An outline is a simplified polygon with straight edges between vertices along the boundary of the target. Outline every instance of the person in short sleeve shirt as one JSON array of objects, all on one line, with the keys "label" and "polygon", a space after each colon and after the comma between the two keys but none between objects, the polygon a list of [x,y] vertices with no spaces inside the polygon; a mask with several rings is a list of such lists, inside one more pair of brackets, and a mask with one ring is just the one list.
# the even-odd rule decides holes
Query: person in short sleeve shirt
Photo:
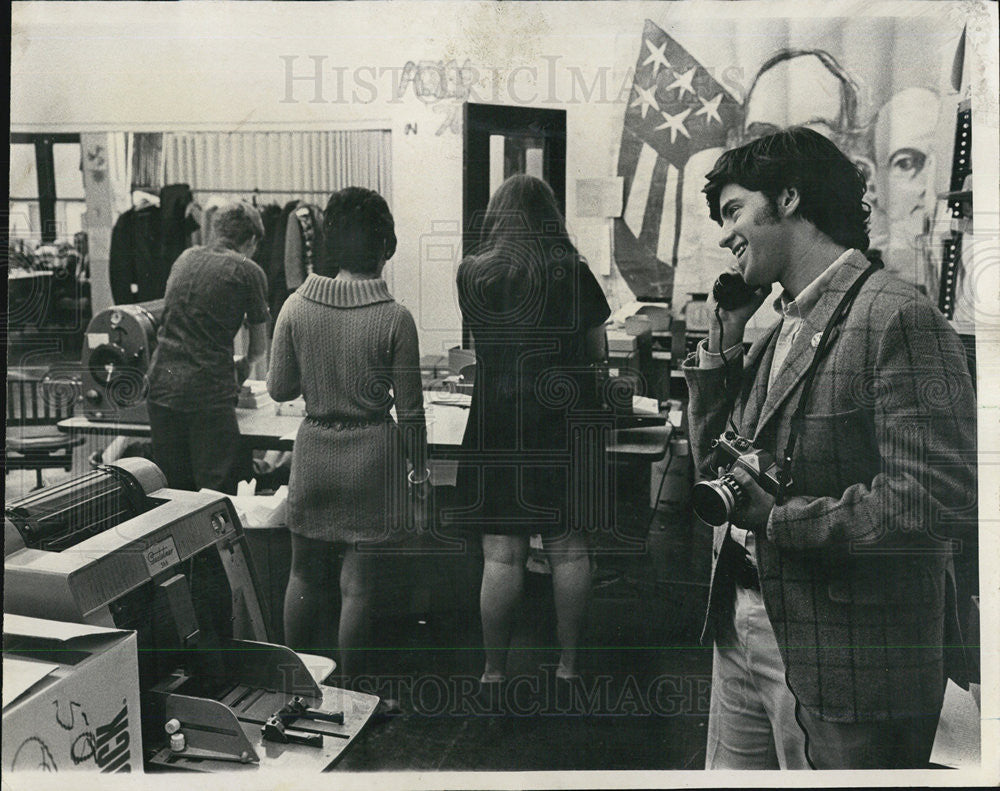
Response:
[{"label": "person in short sleeve shirt", "polygon": [[[264,233],[259,211],[246,202],[237,202],[221,208],[213,219],[213,245],[187,249],[174,263],[166,287],[164,311],[149,374],[148,404],[154,457],[172,488],[197,490],[204,487],[235,495],[237,482],[250,474],[250,457],[242,450],[235,410],[239,389],[252,364],[264,357],[267,347],[267,280],[262,268],[250,259]],[[234,359],[234,339],[245,321],[250,329],[247,355]]]}]

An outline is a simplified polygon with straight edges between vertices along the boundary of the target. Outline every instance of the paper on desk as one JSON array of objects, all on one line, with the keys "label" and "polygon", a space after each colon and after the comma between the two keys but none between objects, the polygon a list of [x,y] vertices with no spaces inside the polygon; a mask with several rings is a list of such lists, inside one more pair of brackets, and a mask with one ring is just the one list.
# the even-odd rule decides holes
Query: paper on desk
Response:
[{"label": "paper on desk", "polygon": [[3,677],[2,686],[2,706],[5,708],[18,697],[59,667],[54,664],[18,659],[13,657],[5,656],[2,662]]},{"label": "paper on desk", "polygon": [[942,709],[930,759],[933,763],[954,768],[979,768],[981,759],[981,712],[972,693],[964,690],[949,679],[947,683]]},{"label": "paper on desk", "polygon": [[[428,403],[449,406],[470,407],[471,403],[471,394],[464,393],[441,391],[435,391],[431,394],[431,398]],[[427,405],[427,399],[425,399],[425,405]]]},{"label": "paper on desk", "polygon": [[633,396],[632,401],[633,414],[637,415],[654,416],[659,415],[659,405],[656,399],[640,396]]},{"label": "paper on desk", "polygon": [[100,634],[111,634],[118,630],[106,627],[58,621],[4,613],[3,631],[8,634],[52,640],[66,641],[76,638]]},{"label": "paper on desk", "polygon": [[300,397],[292,401],[276,403],[275,412],[277,416],[306,417],[306,410],[304,398]]},{"label": "paper on desk", "polygon": [[254,487],[248,487],[243,488],[243,493],[235,495],[227,495],[207,489],[201,491],[228,497],[236,510],[241,523],[245,529],[285,527],[287,523],[287,506],[286,502],[288,493],[287,486],[282,486],[272,495],[257,495],[253,494]]}]

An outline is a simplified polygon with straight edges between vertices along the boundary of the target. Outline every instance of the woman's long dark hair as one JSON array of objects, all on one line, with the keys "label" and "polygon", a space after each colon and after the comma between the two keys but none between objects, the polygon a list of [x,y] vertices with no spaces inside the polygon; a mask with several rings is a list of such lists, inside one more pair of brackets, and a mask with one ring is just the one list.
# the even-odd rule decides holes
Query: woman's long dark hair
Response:
[{"label": "woman's long dark hair", "polygon": [[504,341],[497,344],[499,378],[493,383],[503,395],[511,396],[517,387],[516,372],[518,356],[521,352],[517,334],[538,329],[545,303],[545,295],[553,268],[566,265],[579,257],[569,237],[552,188],[540,179],[526,175],[516,175],[506,179],[491,198],[484,216],[479,244],[473,255],[486,265],[483,277],[477,284],[477,293],[470,294],[466,307],[468,320],[486,330],[486,334],[499,329]]},{"label": "woman's long dark hair", "polygon": [[531,176],[520,174],[506,179],[490,199],[484,218],[481,233],[481,252],[498,248],[521,248],[527,240],[536,243],[540,249],[549,252],[555,247],[561,246],[565,252],[576,252],[568,237],[563,216],[559,209],[554,192],[546,182]]}]

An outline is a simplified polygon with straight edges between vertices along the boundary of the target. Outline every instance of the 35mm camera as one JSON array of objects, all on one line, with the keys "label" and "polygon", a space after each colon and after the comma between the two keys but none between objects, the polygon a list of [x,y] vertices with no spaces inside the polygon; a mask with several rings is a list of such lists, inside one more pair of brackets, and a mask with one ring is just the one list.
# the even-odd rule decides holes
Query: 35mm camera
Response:
[{"label": "35mm camera", "polygon": [[736,466],[743,468],[768,493],[776,497],[781,487],[780,470],[772,454],[754,446],[750,440],[732,431],[727,431],[712,443],[712,468],[723,467],[728,471],[716,480],[697,482],[692,489],[692,506],[697,516],[712,527],[720,527],[732,521],[732,517],[746,501],[746,492],[730,472]]}]

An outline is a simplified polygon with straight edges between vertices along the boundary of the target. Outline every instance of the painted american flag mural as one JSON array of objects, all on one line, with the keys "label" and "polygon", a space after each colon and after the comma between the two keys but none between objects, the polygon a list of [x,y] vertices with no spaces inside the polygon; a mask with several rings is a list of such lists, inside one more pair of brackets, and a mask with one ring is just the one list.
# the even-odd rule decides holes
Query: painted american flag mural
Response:
[{"label": "painted american flag mural", "polygon": [[739,126],[742,109],[737,101],[690,53],[651,20],[646,19],[632,89],[625,115],[617,173],[624,178],[625,205],[622,217],[614,220],[615,259],[630,289],[639,298],[670,301],[681,235],[685,166],[692,155],[705,149],[726,146],[728,130]]}]

